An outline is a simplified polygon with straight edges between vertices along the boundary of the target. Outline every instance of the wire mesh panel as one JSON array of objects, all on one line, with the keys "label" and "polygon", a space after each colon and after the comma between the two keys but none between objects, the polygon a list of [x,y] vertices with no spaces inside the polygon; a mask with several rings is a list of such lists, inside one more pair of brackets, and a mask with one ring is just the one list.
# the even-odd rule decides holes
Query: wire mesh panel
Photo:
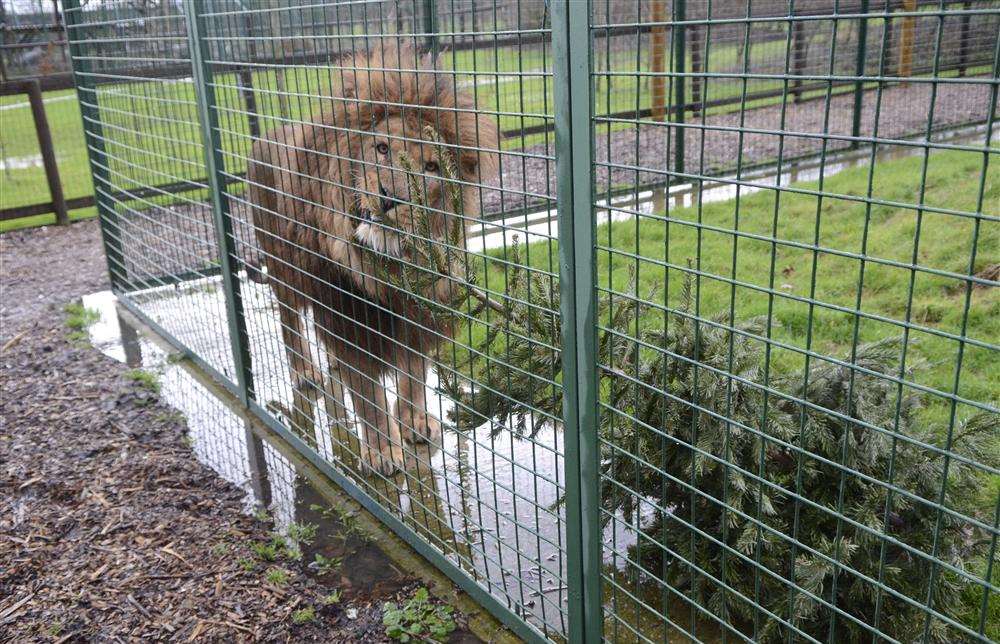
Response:
[{"label": "wire mesh panel", "polygon": [[130,307],[222,377],[254,412],[526,639],[582,641],[748,640],[775,641],[985,641],[1000,638],[997,551],[1000,467],[999,371],[1000,149],[997,130],[1000,5],[990,0],[950,3],[921,0],[596,0],[589,2],[376,0],[329,2],[208,0],[195,3],[68,3],[66,16],[114,289]]},{"label": "wire mesh panel", "polygon": [[[1000,176],[996,130],[998,4],[808,2],[701,2],[645,3],[629,12],[615,2],[592,2],[597,364],[601,519],[627,538],[603,544],[603,637],[609,641],[722,640],[773,641],[985,641],[997,638],[998,393],[997,261],[1000,256]],[[624,110],[614,102],[624,93],[635,103]]]},{"label": "wire mesh panel", "polygon": [[217,328],[217,320],[226,318],[222,292],[214,276],[219,275],[219,255],[209,199],[201,129],[193,83],[186,22],[176,7],[167,6],[151,15],[139,12],[128,2],[108,2],[84,8],[66,5],[68,35],[73,52],[76,79],[93,174],[96,200],[102,213],[102,227],[112,284],[146,315],[186,345],[219,373],[235,380],[226,327]]},{"label": "wire mesh panel", "polygon": [[[537,319],[551,319],[559,302],[544,299],[554,290],[557,269],[550,184],[553,156],[545,16],[496,15],[467,34],[434,29],[427,3],[260,3],[251,10],[231,2],[199,2],[194,16],[205,51],[206,82],[212,94],[220,185],[230,185],[226,197],[239,260],[232,270],[250,277],[240,286],[255,403],[308,449],[410,530],[504,608],[545,635],[566,631],[565,530],[558,502],[563,496],[562,445],[551,416],[532,420],[541,431],[522,432],[516,419],[472,423],[468,432],[441,425],[476,412],[463,399],[507,395],[496,383],[484,384],[482,374],[511,367],[513,351],[527,351],[551,363],[559,358],[551,338],[523,330],[514,342],[486,341],[511,324],[511,310],[526,306]],[[558,383],[539,375],[528,385],[558,399]],[[507,288],[514,279],[531,282],[521,296]]]}]

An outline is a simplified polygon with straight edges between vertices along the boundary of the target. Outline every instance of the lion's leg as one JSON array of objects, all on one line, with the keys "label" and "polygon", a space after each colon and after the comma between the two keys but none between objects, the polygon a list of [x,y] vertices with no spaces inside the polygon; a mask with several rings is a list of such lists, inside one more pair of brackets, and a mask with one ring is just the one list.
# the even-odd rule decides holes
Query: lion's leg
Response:
[{"label": "lion's leg", "polygon": [[390,475],[403,467],[404,461],[401,438],[398,424],[389,416],[385,389],[381,379],[381,371],[373,358],[362,355],[360,351],[345,351],[341,350],[340,372],[345,378],[350,392],[355,413],[362,426],[363,444],[361,452],[363,461],[367,466],[384,475]]},{"label": "lion's leg", "polygon": [[438,419],[428,413],[426,399],[426,376],[428,367],[426,358],[415,350],[399,349],[395,367],[398,381],[395,415],[407,436],[414,442],[436,441],[441,436],[441,425]]},{"label": "lion's leg", "polygon": [[305,337],[306,332],[303,315],[300,310],[289,305],[285,299],[279,298],[279,312],[282,336],[288,359],[293,391],[292,407],[290,420],[294,428],[303,434],[310,435],[314,428],[314,411],[318,388],[322,385],[323,379],[322,374],[312,359],[309,347]]},{"label": "lion's leg", "polygon": [[328,367],[323,390],[324,398],[324,408],[331,424],[330,430],[334,452],[340,460],[347,462],[360,453],[359,440],[354,430],[353,420],[346,407],[346,380],[343,374],[347,368],[341,364],[337,355],[336,341],[330,332],[324,329],[319,329]]}]

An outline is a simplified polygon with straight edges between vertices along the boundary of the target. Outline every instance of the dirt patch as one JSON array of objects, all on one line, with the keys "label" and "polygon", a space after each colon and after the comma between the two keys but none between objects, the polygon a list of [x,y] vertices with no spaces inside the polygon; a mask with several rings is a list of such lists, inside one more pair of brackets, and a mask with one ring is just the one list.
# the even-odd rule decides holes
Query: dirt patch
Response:
[{"label": "dirt patch", "polygon": [[[420,585],[408,576],[363,588],[340,583],[338,574],[307,575],[306,558],[297,559],[280,545],[274,558],[266,550],[277,542],[269,523],[245,514],[244,492],[196,460],[185,439],[185,421],[159,401],[155,385],[92,348],[69,340],[60,310],[71,296],[104,283],[101,254],[82,247],[96,244],[94,225],[87,222],[62,229],[50,228],[4,236],[5,338],[0,366],[0,641],[130,641],[142,638],[175,641],[388,641],[382,621],[383,602],[405,602]],[[67,261],[74,267],[72,279],[42,279],[48,268]],[[459,619],[454,641],[475,641]],[[6,269],[8,259],[18,267],[17,274]],[[6,306],[11,296],[21,299],[17,306]],[[353,566],[349,552],[341,566]],[[52,287],[28,297],[44,285]]]},{"label": "dirt patch", "polygon": [[52,315],[68,300],[83,294],[108,288],[107,271],[100,239],[99,227],[96,220],[87,220],[64,227],[51,226],[9,232],[0,235],[0,274],[0,339],[5,342],[32,324],[39,318]]}]

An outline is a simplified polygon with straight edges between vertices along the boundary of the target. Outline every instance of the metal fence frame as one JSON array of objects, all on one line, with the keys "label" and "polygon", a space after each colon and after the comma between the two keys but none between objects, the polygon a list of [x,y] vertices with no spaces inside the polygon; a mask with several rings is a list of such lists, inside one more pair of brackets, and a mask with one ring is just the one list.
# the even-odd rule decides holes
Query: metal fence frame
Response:
[{"label": "metal fence frame", "polygon": [[[685,164],[685,133],[705,131],[704,86],[697,90],[702,112],[690,111],[686,80],[730,77],[743,83],[742,106],[748,102],[747,81],[756,76],[745,70],[719,73],[687,70],[687,29],[718,24],[749,25],[755,22],[749,15],[739,18],[685,17],[685,0],[678,0],[671,15],[660,20],[595,27],[587,11],[574,10],[567,2],[551,2],[550,20],[552,53],[554,153],[559,162],[556,183],[562,328],[563,399],[567,600],[565,637],[572,642],[599,642],[606,638],[604,555],[601,524],[602,470],[599,429],[601,413],[598,342],[599,279],[596,273],[602,244],[596,238],[597,212],[612,202],[610,186],[604,203],[594,172],[599,163],[595,150],[595,128],[615,114],[599,114],[595,108],[594,40],[600,30],[648,30],[661,26],[674,31],[670,69],[630,73],[665,80],[671,105],[664,115],[676,140],[671,167],[662,173],[665,183],[689,181],[703,186],[711,175],[703,168],[695,170]],[[222,383],[253,412],[345,490],[525,640],[541,642],[548,633],[518,614],[416,531],[275,417],[256,397],[239,267],[242,262],[230,211],[229,187],[237,181],[225,165],[207,24],[199,3],[184,2],[184,17],[196,101],[205,177],[176,185],[206,191],[211,199],[211,223],[218,253],[217,266],[135,282],[123,280],[120,269],[127,262],[116,203],[174,193],[159,186],[115,192],[98,96],[98,84],[109,81],[90,66],[80,0],[65,0],[66,27],[83,114],[103,238],[112,286],[124,305]],[[222,275],[232,372],[176,337],[129,296],[145,285],[165,285]],[[934,68],[929,76],[913,78],[865,71],[867,23],[887,17],[890,7],[861,0],[857,12],[774,17],[791,25],[818,18],[858,23],[861,40],[853,75],[805,74],[795,82],[823,85],[829,102],[833,81],[853,88],[854,116],[850,134],[821,133],[824,153],[831,139],[859,149],[884,142],[877,133],[865,136],[859,117],[865,85],[904,82],[940,84],[946,82]],[[990,78],[964,81],[989,85],[992,96],[984,146],[895,142],[905,145],[983,152],[984,165],[1000,153],[989,145],[997,116],[999,40]],[[997,17],[1000,7],[946,11],[943,1],[938,8],[918,9],[915,2],[897,15],[918,17],[937,16]],[[426,0],[423,18],[428,50],[437,51],[439,30],[433,0]],[[782,106],[805,90],[791,85],[787,74],[783,75]],[[968,293],[978,283],[995,288],[995,279],[973,277],[970,269],[964,280]],[[981,202],[976,225],[997,225],[1000,213],[985,213]],[[984,590],[983,621],[989,594],[999,592],[988,574],[980,583]],[[737,162],[737,175],[727,181],[734,186],[758,187],[743,177],[744,166]],[[656,115],[636,108],[628,114],[637,127]],[[982,622],[978,633],[965,627],[963,635],[984,640]],[[775,266],[771,265],[771,285],[761,291],[773,299]],[[998,529],[993,523],[991,557],[995,557]],[[688,268],[695,279],[711,276],[697,268]],[[920,211],[948,213],[947,209],[915,206]],[[750,129],[741,124],[734,129],[741,139]],[[781,126],[768,131],[782,137],[787,134]],[[770,353],[773,342],[768,331],[764,341]],[[909,265],[912,274],[920,267],[916,257]],[[825,196],[821,185],[813,194],[820,200]],[[750,48],[749,26],[742,46]],[[928,621],[939,613],[928,607]],[[879,201],[867,195],[868,208]],[[974,401],[991,410],[989,401]],[[911,329],[908,311],[904,331]],[[639,194],[637,185],[625,190]],[[771,391],[765,378],[765,397]],[[962,333],[959,347],[968,340]]]}]

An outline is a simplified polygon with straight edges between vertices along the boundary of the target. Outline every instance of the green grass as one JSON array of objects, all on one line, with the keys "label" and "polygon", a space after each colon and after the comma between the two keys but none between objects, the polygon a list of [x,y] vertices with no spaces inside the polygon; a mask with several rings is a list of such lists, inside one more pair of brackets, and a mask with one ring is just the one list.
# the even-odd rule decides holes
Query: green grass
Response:
[{"label": "green grass", "polygon": [[[67,96],[75,96],[74,90],[45,93],[45,109],[54,145],[65,197],[69,199],[88,195],[93,193],[78,101]],[[38,143],[26,95],[4,96],[0,106],[25,105],[0,112],[2,131],[0,135],[0,152],[4,159],[25,159],[39,155]],[[2,171],[3,190],[0,190],[0,209],[43,202],[50,200],[44,170],[40,164],[34,167],[6,169]]]},{"label": "green grass", "polygon": [[155,394],[160,392],[161,385],[156,374],[142,369],[131,369],[124,374],[127,378],[143,389]]},{"label": "green grass", "polygon": [[65,306],[63,310],[64,316],[64,322],[69,330],[66,337],[72,343],[78,345],[86,345],[89,341],[89,327],[100,319],[100,313],[96,310],[87,308],[78,302],[73,302]]},{"label": "green grass", "polygon": [[296,610],[292,613],[291,618],[294,625],[302,625],[311,622],[316,621],[317,617],[315,609],[312,607],[308,607]]},{"label": "green grass", "polygon": [[[743,320],[772,313],[772,338],[789,348],[773,347],[770,358],[772,374],[793,374],[804,368],[803,349],[848,360],[854,339],[856,298],[860,287],[860,311],[889,320],[861,319],[856,330],[859,344],[902,335],[908,309],[912,324],[989,343],[1000,337],[1000,288],[974,288],[966,328],[963,324],[965,285],[957,279],[918,272],[912,277],[905,265],[911,261],[918,222],[916,210],[876,204],[866,213],[865,204],[839,198],[763,191],[743,198],[705,205],[700,214],[696,207],[669,209],[669,225],[662,210],[649,216],[597,226],[599,288],[623,293],[628,287],[630,269],[638,274],[638,294],[672,310],[680,305],[681,287],[689,260],[703,274],[696,284],[700,317]],[[964,349],[957,392],[954,387],[959,342],[913,329],[906,364],[917,367],[910,380],[932,390],[995,404],[1000,386],[1000,369],[993,351],[967,344]],[[929,157],[924,205],[975,213],[982,169],[982,154],[937,151]],[[925,212],[920,219],[918,266],[960,274],[967,272],[976,231],[975,219]],[[900,203],[919,203],[922,158],[916,157],[876,163],[871,194],[876,199]],[[1000,261],[1000,224],[981,221],[975,241],[975,272]],[[822,190],[828,194],[863,196],[867,193],[868,166],[846,170],[826,180]],[[557,243],[532,243],[521,250],[522,260],[534,268],[550,271],[558,254]],[[984,213],[1000,215],[1000,164],[993,162],[985,176]],[[489,254],[490,271],[479,276],[479,286],[503,294],[505,279],[499,252]],[[861,253],[867,218],[867,258],[902,263],[902,268],[866,261],[863,282],[860,277],[861,260],[831,253]],[[813,281],[812,250],[771,244],[769,238],[811,245],[818,229],[820,252]],[[928,397],[930,420],[947,425],[948,403],[940,398]],[[644,329],[662,328],[665,314],[657,311],[640,318],[638,329],[628,329],[631,336]],[[484,338],[483,326],[457,332],[458,343],[478,345]],[[839,311],[794,299],[803,298],[846,309]],[[795,184],[799,189],[817,190],[817,182]],[[732,230],[762,238],[733,238]],[[773,298],[768,296],[774,263]],[[739,284],[734,288],[727,282],[733,274]],[[960,417],[972,411],[960,406]]]}]

